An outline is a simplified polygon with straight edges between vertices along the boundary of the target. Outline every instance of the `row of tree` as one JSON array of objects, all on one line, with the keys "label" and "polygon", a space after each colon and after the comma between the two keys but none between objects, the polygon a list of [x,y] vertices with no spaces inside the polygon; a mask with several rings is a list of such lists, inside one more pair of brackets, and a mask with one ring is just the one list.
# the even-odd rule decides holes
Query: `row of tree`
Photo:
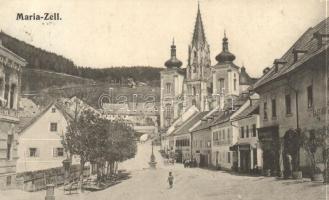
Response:
[{"label": "row of tree", "polygon": [[133,157],[135,156],[137,149],[135,134],[135,131],[128,125],[121,121],[111,121],[101,117],[90,110],[86,109],[81,112],[76,111],[75,117],[70,122],[66,133],[63,140],[64,147],[68,155],[72,158],[73,154],[80,157],[80,181],[83,182],[83,169],[86,163],[96,164],[97,168],[97,176],[98,182],[108,178],[113,174],[116,173],[117,165],[118,163]]}]

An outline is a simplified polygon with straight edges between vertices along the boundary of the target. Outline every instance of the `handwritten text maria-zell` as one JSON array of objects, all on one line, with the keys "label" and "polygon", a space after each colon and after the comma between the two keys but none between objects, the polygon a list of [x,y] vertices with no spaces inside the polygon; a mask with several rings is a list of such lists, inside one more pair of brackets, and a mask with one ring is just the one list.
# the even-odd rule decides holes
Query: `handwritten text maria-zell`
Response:
[{"label": "handwritten text maria-zell", "polygon": [[44,12],[46,13],[39,14],[33,13],[31,14],[17,13],[16,20],[29,21],[51,21],[62,20],[60,13],[52,13]]}]

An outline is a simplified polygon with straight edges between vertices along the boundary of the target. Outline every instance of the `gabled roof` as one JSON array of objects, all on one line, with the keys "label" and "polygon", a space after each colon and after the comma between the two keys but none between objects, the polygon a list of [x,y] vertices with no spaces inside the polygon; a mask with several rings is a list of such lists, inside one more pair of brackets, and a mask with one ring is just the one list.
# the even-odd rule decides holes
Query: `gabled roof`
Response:
[{"label": "gabled roof", "polygon": [[16,131],[18,134],[23,132],[26,129],[36,122],[39,119],[54,105],[54,103],[50,103],[49,105],[44,108],[44,109],[34,116],[26,117],[24,117],[20,118],[20,121],[16,129]]},{"label": "gabled roof", "polygon": [[259,102],[258,100],[254,100],[252,105],[250,105],[244,110],[232,119],[232,120],[236,121],[234,120],[238,120],[240,119],[245,118],[252,115],[253,114],[259,114]]},{"label": "gabled roof", "polygon": [[206,112],[201,112],[197,113],[190,117],[190,119],[188,120],[179,127],[173,132],[173,135],[180,135],[184,134],[189,133],[189,129],[205,116],[205,115],[209,113],[209,111],[204,111]]},{"label": "gabled roof", "polygon": [[[277,72],[275,71],[274,66],[254,84],[253,88],[256,89],[264,85],[285,75],[301,66],[303,63],[319,53],[322,52],[328,48],[328,42],[320,48],[318,48],[318,42],[314,35],[317,32],[324,34],[328,34],[329,32],[328,25],[329,27],[329,18],[326,18],[313,28],[309,28],[295,43],[279,60],[282,60],[287,62],[283,67],[279,68]],[[295,49],[299,49],[307,51],[297,62],[294,62],[294,57],[293,50]]]}]

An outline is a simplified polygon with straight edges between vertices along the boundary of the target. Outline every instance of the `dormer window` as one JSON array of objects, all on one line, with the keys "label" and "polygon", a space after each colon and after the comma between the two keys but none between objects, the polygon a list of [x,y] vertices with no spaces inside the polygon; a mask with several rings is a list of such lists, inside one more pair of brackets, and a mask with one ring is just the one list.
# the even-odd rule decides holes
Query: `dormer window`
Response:
[{"label": "dormer window", "polygon": [[287,62],[287,61],[279,59],[275,59],[274,62],[274,69],[275,73],[277,73],[279,69],[283,67]]},{"label": "dormer window", "polygon": [[327,43],[329,39],[329,34],[318,33],[320,32],[318,31],[314,33],[313,36],[313,37],[317,39],[318,43],[318,44],[319,49],[322,45]]},{"label": "dormer window", "polygon": [[303,55],[308,52],[306,51],[308,50],[296,49],[294,48],[292,52],[294,55],[294,62],[298,61],[302,55]]}]

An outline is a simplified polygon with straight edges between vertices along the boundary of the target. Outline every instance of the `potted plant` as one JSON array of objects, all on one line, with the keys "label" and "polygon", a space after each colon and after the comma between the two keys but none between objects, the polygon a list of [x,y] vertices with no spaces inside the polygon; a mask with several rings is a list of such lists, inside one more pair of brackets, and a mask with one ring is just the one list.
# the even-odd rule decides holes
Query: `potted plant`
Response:
[{"label": "potted plant", "polygon": [[316,164],[314,170],[312,174],[312,181],[321,182],[323,182],[324,178],[323,175],[323,171],[320,166]]}]

